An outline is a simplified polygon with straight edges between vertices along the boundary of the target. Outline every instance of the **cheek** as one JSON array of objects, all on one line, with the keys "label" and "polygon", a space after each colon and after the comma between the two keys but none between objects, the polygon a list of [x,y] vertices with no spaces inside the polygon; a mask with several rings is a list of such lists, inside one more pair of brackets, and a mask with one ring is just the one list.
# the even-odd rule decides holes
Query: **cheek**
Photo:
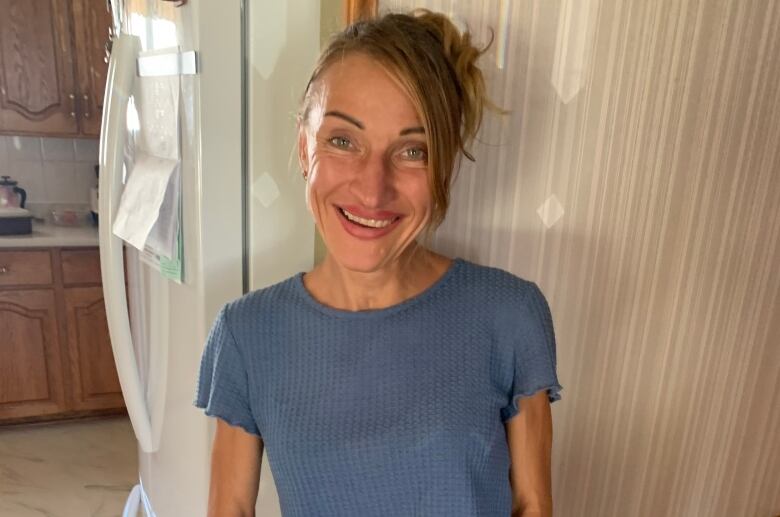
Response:
[{"label": "cheek", "polygon": [[333,168],[328,159],[315,154],[312,160],[312,165],[310,177],[308,183],[308,188],[315,194],[320,195],[328,191],[332,188],[333,183],[337,180],[337,176],[334,172]]},{"label": "cheek", "polygon": [[354,176],[360,169],[360,164],[358,160],[353,158],[325,153],[315,153],[312,157],[312,173],[310,181],[319,192],[326,192],[338,188],[345,184],[349,183],[350,178]]},{"label": "cheek", "polygon": [[342,184],[347,176],[344,172],[344,167],[330,156],[324,154],[314,153],[311,157],[311,165],[309,177],[306,184],[306,203],[310,211],[318,218],[318,212],[323,209],[330,199],[332,194],[340,189]]},{"label": "cheek", "polygon": [[419,174],[413,178],[407,178],[407,180],[401,187],[405,192],[406,196],[413,205],[420,216],[426,217],[433,211],[433,201],[428,183],[425,177],[420,178]]}]

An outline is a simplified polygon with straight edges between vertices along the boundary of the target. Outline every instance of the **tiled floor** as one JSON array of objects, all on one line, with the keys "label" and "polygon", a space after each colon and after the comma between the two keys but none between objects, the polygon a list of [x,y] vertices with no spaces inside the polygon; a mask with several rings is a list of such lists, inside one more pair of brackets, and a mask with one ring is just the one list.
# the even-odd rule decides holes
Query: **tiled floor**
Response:
[{"label": "tiled floor", "polygon": [[125,416],[110,418],[30,426],[0,428],[0,517],[115,517],[120,515],[130,489],[137,481],[137,446],[129,421]]}]

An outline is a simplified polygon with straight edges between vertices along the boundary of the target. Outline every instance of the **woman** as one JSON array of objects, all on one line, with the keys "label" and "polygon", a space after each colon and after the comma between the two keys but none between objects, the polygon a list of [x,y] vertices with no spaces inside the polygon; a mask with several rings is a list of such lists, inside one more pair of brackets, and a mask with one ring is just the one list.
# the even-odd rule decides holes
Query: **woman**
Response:
[{"label": "woman", "polygon": [[545,298],[535,284],[504,271],[437,254],[417,241],[444,219],[456,158],[477,132],[485,99],[483,77],[475,62],[480,53],[443,15],[417,10],[410,15],[392,14],[346,28],[324,51],[306,89],[299,116],[299,159],[306,185],[306,201],[329,252],[314,270],[249,294],[224,306],[214,324],[203,356],[196,405],[219,418],[213,451],[209,515],[253,515],[262,453],[268,453],[284,516],[544,516],[552,514],[550,459],[552,432],[550,402],[560,399],[552,321]]}]

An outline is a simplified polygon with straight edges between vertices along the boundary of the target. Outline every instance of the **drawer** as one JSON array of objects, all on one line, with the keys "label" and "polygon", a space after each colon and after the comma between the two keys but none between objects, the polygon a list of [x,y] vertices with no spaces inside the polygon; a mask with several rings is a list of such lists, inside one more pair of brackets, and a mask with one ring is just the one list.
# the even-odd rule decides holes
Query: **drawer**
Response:
[{"label": "drawer", "polygon": [[68,285],[101,284],[101,275],[99,251],[97,248],[84,249],[62,250],[60,255],[61,259],[63,278],[63,284]]},{"label": "drawer", "polygon": [[0,251],[0,286],[19,285],[50,285],[52,282],[52,277],[51,256],[49,251]]}]

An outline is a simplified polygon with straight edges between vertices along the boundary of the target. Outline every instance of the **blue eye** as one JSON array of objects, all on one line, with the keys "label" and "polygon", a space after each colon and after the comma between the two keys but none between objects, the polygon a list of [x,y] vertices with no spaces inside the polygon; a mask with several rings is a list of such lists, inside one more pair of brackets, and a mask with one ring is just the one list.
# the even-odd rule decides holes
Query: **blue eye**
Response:
[{"label": "blue eye", "polygon": [[341,149],[347,149],[351,146],[351,142],[346,138],[337,136],[329,139],[328,142],[334,146]]},{"label": "blue eye", "polygon": [[427,152],[423,148],[419,147],[410,147],[403,151],[404,158],[414,161],[422,161],[427,160]]}]

